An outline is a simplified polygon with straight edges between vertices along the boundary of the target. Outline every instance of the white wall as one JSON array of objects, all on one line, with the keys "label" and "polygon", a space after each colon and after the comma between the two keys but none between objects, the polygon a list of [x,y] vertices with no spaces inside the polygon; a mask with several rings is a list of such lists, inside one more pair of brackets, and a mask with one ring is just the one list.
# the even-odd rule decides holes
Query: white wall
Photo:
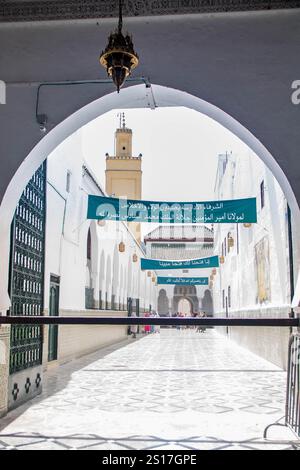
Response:
[{"label": "white wall", "polygon": [[[251,228],[245,228],[243,224],[223,225],[215,225],[215,253],[221,256],[221,245],[229,231],[234,240],[234,246],[225,257],[225,262],[217,271],[214,282],[214,292],[215,304],[218,311],[222,311],[222,290],[231,286],[231,309],[235,311],[242,310],[246,308],[260,310],[265,307],[273,307],[286,306],[290,304],[289,270],[288,251],[287,224],[287,204],[281,189],[273,176],[261,161],[250,152],[237,156],[231,154],[220,187],[216,188],[216,199],[236,199],[246,197],[257,197],[257,213],[258,217],[257,224],[252,224]],[[271,297],[270,301],[260,304],[257,300],[257,289],[255,255],[255,245],[265,237],[269,239],[270,283]],[[260,184],[264,180],[265,192],[265,205],[261,210],[260,195]]]},{"label": "white wall", "polygon": [[[85,311],[85,288],[91,286],[94,290],[95,308],[99,307],[99,291],[102,291],[102,300],[104,305],[106,293],[108,297],[108,310],[111,306],[112,294],[114,295],[117,310],[127,309],[127,297],[140,298],[140,309],[156,308],[156,292],[157,288],[150,278],[140,268],[140,258],[146,256],[124,223],[106,222],[104,226],[100,226],[96,221],[86,220],[88,194],[101,194],[101,189],[96,183],[98,175],[91,175],[82,168],[86,164],[82,151],[80,130],[78,131],[57,148],[48,158],[47,193],[46,253],[45,266],[45,312],[48,312],[50,278],[52,274],[60,277],[60,310],[63,314],[70,313],[77,314]],[[91,234],[91,260],[87,263],[87,239],[89,229]],[[66,184],[68,171],[70,175],[70,192],[67,192]],[[125,244],[125,252],[119,252],[119,244],[122,240]],[[60,336],[60,341],[66,341],[66,329],[59,328],[65,333]],[[138,255],[138,262],[133,262],[133,253]],[[100,334],[99,339],[100,345],[102,336]],[[83,334],[87,329],[82,329]],[[66,354],[69,358],[70,351]],[[87,350],[83,347],[82,352]]]},{"label": "white wall", "polygon": [[[214,279],[213,288],[215,312],[215,316],[225,316],[225,307],[222,294],[223,289],[228,299],[228,286],[231,291],[231,300],[228,310],[229,316],[248,316],[252,317],[273,316],[287,316],[290,309],[291,300],[290,291],[287,222],[287,203],[282,191],[274,177],[264,164],[249,150],[246,154],[237,155],[229,154],[224,176],[220,177],[220,165],[216,183],[215,194],[215,199],[236,199],[246,197],[257,197],[257,223],[248,228],[242,224],[228,225],[215,225],[215,254],[222,255],[222,245],[229,232],[234,240],[234,247],[227,251],[224,264],[221,264]],[[288,333],[288,329],[264,329],[242,327],[244,328],[233,328],[229,331],[232,338],[241,344],[271,360],[281,366],[285,367]],[[255,257],[255,247],[265,236],[269,244],[269,266],[268,270],[270,281],[270,299],[260,302],[258,296],[257,271]],[[260,185],[264,181],[265,206],[261,209]]]}]

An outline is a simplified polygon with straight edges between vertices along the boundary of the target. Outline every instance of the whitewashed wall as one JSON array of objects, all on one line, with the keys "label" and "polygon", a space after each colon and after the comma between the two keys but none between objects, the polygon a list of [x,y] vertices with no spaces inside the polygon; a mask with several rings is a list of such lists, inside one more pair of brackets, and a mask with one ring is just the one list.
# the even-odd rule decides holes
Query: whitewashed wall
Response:
[{"label": "whitewashed wall", "polygon": [[[261,161],[250,150],[238,156],[230,154],[223,178],[217,178],[215,193],[215,199],[236,199],[246,197],[257,197],[258,222],[247,229],[243,224],[225,225],[215,225],[215,254],[222,255],[221,245],[229,231],[234,240],[234,247],[226,254],[224,264],[221,264],[214,279],[213,288],[214,297],[215,315],[225,316],[225,307],[222,293],[223,289],[228,300],[228,289],[230,285],[231,300],[228,310],[229,316],[248,316],[252,317],[273,316],[287,316],[291,306],[288,248],[287,215],[287,203],[278,183],[270,172]],[[289,333],[288,329],[271,329],[244,328],[230,328],[229,333],[233,339],[257,353],[283,367],[286,365],[287,342]],[[255,245],[265,237],[269,239],[270,284],[270,300],[259,304],[257,297],[257,276],[255,260]],[[260,184],[264,181],[265,206],[261,209]]]},{"label": "whitewashed wall", "polygon": [[[100,190],[87,172],[83,171],[83,166],[88,166],[84,159],[81,148],[81,134],[79,130],[57,148],[48,158],[47,211],[46,243],[45,278],[45,312],[48,312],[50,278],[51,274],[60,277],[60,309],[63,314],[67,312],[74,314],[85,312],[85,287],[92,287],[94,291],[94,299],[99,302],[99,291],[102,291],[102,300],[104,304],[107,293],[110,308],[112,295],[114,295],[117,309],[127,308],[127,297],[140,298],[140,310],[149,309],[150,304],[156,310],[156,294],[157,288],[150,278],[140,268],[140,258],[145,255],[133,236],[124,223],[106,222],[104,226],[98,225],[96,221],[90,221],[86,219],[88,194],[101,194]],[[91,234],[91,261],[87,263],[87,239],[89,229]],[[125,252],[121,253],[118,246],[122,240],[125,244]],[[68,193],[66,184],[68,171],[70,175],[70,190]],[[79,355],[78,346],[74,340],[74,354]],[[120,333],[119,338],[124,338],[124,328],[120,326]],[[138,261],[133,263],[133,253],[138,255]],[[82,352],[87,353],[86,342],[82,340],[84,347]],[[66,339],[66,327],[63,336],[59,340]],[[68,359],[71,355],[69,343],[68,348]],[[119,336],[114,333],[113,340],[117,340]],[[103,343],[99,335],[99,346]],[[60,351],[65,349],[60,345]],[[92,176],[97,180],[97,175]],[[95,345],[93,340],[93,350]]]}]

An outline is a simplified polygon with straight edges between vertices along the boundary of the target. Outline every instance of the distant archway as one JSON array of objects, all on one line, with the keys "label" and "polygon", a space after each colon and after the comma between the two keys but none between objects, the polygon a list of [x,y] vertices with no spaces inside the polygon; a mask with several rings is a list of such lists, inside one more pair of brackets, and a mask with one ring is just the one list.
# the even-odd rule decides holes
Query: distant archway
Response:
[{"label": "distant archway", "polygon": [[191,312],[196,314],[199,310],[199,300],[197,294],[197,290],[196,286],[176,286],[174,287],[173,296],[173,313],[175,313],[179,312],[179,303],[184,299],[185,299],[191,303],[191,308],[192,306]]},{"label": "distant archway", "polygon": [[183,298],[179,300],[178,305],[178,312],[186,316],[191,316],[193,313],[193,307],[192,303],[189,299],[185,298]]}]

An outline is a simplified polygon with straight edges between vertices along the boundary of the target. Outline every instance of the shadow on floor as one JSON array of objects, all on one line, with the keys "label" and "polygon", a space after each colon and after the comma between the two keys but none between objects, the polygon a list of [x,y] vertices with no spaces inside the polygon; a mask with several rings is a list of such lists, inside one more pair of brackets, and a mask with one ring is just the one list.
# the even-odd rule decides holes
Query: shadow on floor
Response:
[{"label": "shadow on floor", "polygon": [[65,363],[64,364],[51,367],[43,373],[43,389],[41,394],[29,400],[15,409],[10,411],[4,417],[0,418],[0,432],[4,429],[16,419],[20,417],[29,408],[34,404],[38,404],[46,398],[66,388],[70,380],[72,374],[86,367],[94,362],[107,356],[117,350],[137,341],[143,337],[142,334],[135,339],[130,337],[122,341],[102,348],[97,351],[75,359]]}]

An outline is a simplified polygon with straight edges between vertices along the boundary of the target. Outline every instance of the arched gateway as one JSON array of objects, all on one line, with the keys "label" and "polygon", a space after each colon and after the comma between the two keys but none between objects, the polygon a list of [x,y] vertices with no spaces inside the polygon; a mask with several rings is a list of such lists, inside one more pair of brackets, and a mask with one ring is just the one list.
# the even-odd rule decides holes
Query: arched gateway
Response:
[{"label": "arched gateway", "polygon": [[[16,205],[27,183],[49,154],[65,139],[85,124],[110,110],[131,107],[185,106],[213,119],[235,134],[259,156],[276,177],[285,195],[292,213],[293,240],[298,243],[300,231],[300,192],[299,185],[300,169],[297,157],[300,145],[299,124],[299,107],[292,101],[293,85],[300,75],[299,62],[294,59],[300,55],[300,10],[280,12],[270,12],[212,15],[180,15],[149,20],[142,18],[128,20],[130,30],[133,34],[143,64],[140,73],[145,75],[147,86],[139,85],[122,90],[121,94],[108,94],[112,89],[109,83],[84,84],[84,80],[99,79],[100,73],[98,66],[98,45],[104,44],[112,24],[104,21],[98,26],[95,21],[70,23],[66,29],[64,22],[54,22],[45,26],[37,22],[30,27],[22,26],[0,27],[0,41],[7,46],[1,50],[2,73],[1,84],[6,83],[6,104],[1,106],[0,123],[0,152],[6,159],[0,175],[0,312],[5,314],[10,304],[7,288],[8,280],[10,227]],[[72,92],[69,83],[62,84],[62,88],[54,90],[54,83],[69,80],[83,82],[81,87]],[[300,303],[300,283],[298,282],[293,301],[294,307]],[[106,262],[107,279],[114,278],[109,257]],[[203,297],[202,307],[210,308],[210,299],[207,293]],[[294,259],[295,271],[298,275],[299,266],[298,259]],[[24,44],[30,45],[30,50],[24,55]],[[162,35],[165,39],[163,51],[160,43]],[[150,88],[148,76],[155,84]],[[28,54],[35,60],[28,62]],[[163,53],[153,55],[157,49]],[[275,49],[274,44],[281,44]]]}]

